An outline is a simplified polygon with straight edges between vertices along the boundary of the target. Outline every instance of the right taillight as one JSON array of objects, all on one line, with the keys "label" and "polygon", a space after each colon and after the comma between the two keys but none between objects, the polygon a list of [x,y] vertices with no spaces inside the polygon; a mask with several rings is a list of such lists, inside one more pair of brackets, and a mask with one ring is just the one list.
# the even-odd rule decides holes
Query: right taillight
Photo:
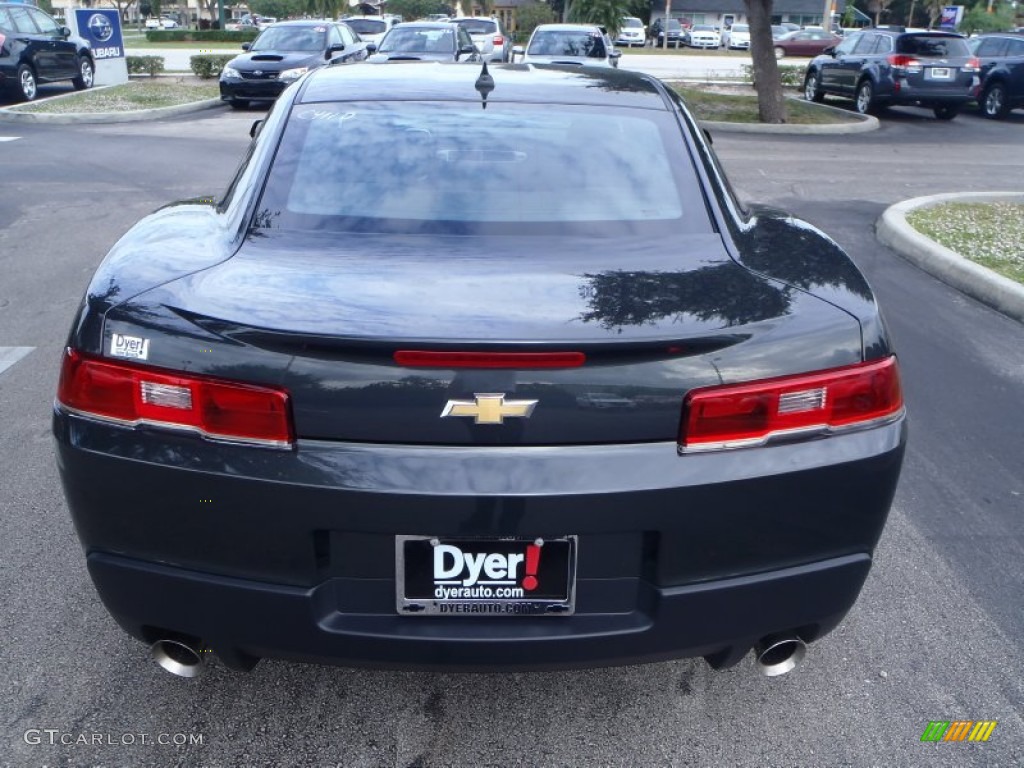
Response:
[{"label": "right taillight", "polygon": [[903,401],[897,362],[894,356],[882,360],[818,372],[751,382],[703,388],[691,391],[685,399],[679,446],[685,452],[729,449],[762,445],[773,439],[872,426],[896,419],[903,413]]},{"label": "right taillight", "polygon": [[888,61],[893,68],[898,73],[917,73],[921,71],[922,67],[921,62],[912,56],[904,54],[889,54]]},{"label": "right taillight", "polygon": [[980,58],[972,57],[968,61],[961,69],[965,72],[979,72],[981,68]]},{"label": "right taillight", "polygon": [[144,425],[194,432],[210,439],[288,449],[294,442],[288,393],[280,389],[152,368],[87,356],[68,348],[64,354],[57,396],[58,403],[72,412],[129,426]]}]

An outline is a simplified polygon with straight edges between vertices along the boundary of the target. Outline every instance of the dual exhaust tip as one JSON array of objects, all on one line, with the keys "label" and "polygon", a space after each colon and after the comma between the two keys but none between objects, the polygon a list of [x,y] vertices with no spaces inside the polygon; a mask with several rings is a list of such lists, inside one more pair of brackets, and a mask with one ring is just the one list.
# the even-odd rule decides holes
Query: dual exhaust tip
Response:
[{"label": "dual exhaust tip", "polygon": [[[796,634],[781,634],[765,637],[756,644],[754,649],[757,665],[763,674],[770,677],[783,675],[795,669],[806,657],[807,646]],[[201,642],[186,639],[162,638],[151,645],[151,652],[154,659],[163,669],[175,675],[187,678],[197,677],[202,672],[204,660],[203,655],[206,651]]]},{"label": "dual exhaust tip", "polygon": [[152,644],[151,653],[155,661],[165,670],[180,677],[191,678],[197,677],[202,671],[204,662],[203,655],[206,651],[200,642],[185,639],[163,638]]}]

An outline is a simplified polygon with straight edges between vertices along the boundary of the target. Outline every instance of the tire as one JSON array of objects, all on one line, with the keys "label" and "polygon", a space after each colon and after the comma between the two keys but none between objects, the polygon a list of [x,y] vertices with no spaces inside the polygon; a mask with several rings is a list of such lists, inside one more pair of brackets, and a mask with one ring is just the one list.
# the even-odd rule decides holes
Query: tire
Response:
[{"label": "tire", "polygon": [[870,114],[876,107],[873,90],[873,85],[870,80],[865,79],[858,85],[854,101],[856,111],[861,114]]},{"label": "tire", "polygon": [[232,99],[229,103],[232,108],[238,110],[244,109],[248,108],[249,104],[248,100]]},{"label": "tire", "polygon": [[781,59],[785,57],[786,53],[784,49],[780,47],[776,46],[774,49],[774,54],[777,59]]},{"label": "tire", "polygon": [[999,82],[995,82],[986,87],[979,101],[979,105],[984,116],[990,119],[1005,119],[1010,112],[1005,85]]},{"label": "tire", "polygon": [[84,90],[92,87],[94,82],[94,76],[95,72],[93,64],[87,56],[81,56],[78,61],[78,66],[79,76],[72,79],[72,84],[76,90]]},{"label": "tire", "polygon": [[35,74],[31,67],[23,63],[18,69],[16,82],[14,86],[16,95],[25,101],[32,101],[36,98],[38,91],[38,86]]},{"label": "tire", "polygon": [[820,90],[819,85],[818,73],[811,71],[806,76],[804,86],[804,95],[806,100],[812,102],[821,103],[824,98],[824,93]]},{"label": "tire", "polygon": [[938,120],[952,120],[960,113],[960,105],[942,105],[934,107],[933,111],[935,116]]}]

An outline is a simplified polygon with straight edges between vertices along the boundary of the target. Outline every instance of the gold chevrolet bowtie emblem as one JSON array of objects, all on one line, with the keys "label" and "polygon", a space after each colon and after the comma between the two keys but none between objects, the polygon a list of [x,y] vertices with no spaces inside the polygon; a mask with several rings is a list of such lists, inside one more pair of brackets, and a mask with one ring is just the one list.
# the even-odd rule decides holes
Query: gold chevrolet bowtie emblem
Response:
[{"label": "gold chevrolet bowtie emblem", "polygon": [[534,400],[505,400],[505,394],[484,394],[474,393],[475,400],[449,400],[441,414],[441,418],[452,417],[473,417],[476,424],[502,424],[505,418],[528,418],[532,413],[538,401]]}]

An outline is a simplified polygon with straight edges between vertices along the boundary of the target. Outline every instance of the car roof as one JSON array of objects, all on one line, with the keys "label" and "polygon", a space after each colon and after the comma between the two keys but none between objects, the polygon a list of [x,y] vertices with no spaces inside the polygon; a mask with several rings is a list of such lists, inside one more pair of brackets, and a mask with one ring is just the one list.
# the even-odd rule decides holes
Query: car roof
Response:
[{"label": "car roof", "polygon": [[569,24],[553,23],[551,24],[543,24],[536,27],[535,31],[543,30],[546,31],[553,30],[560,31],[585,31],[587,32],[596,31],[600,32],[600,27],[592,24]]},{"label": "car roof", "polygon": [[323,26],[329,24],[339,23],[332,20],[321,20],[303,19],[301,20],[294,20],[277,22],[269,26],[278,27],[286,27]]},{"label": "car roof", "polygon": [[991,32],[981,33],[975,36],[979,38],[990,37],[1006,37],[1019,39],[1024,38],[1024,32],[1012,31],[1004,31],[1002,32]]},{"label": "car roof", "polygon": [[[511,64],[488,67],[495,86],[488,96],[488,103],[505,102],[616,106],[663,110],[669,109],[659,83],[649,75],[610,68],[585,68],[549,65]],[[296,99],[297,104],[333,101],[458,101],[479,102],[481,97],[475,86],[482,69],[475,65],[459,63],[411,62],[402,66],[364,67],[325,67],[314,70],[304,79],[304,86]]]}]

